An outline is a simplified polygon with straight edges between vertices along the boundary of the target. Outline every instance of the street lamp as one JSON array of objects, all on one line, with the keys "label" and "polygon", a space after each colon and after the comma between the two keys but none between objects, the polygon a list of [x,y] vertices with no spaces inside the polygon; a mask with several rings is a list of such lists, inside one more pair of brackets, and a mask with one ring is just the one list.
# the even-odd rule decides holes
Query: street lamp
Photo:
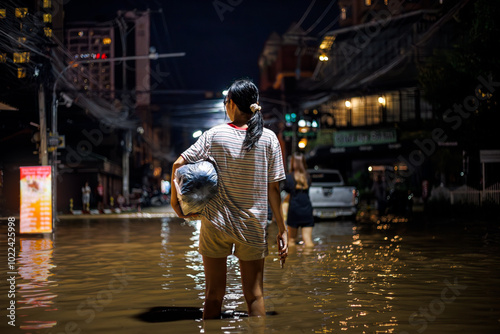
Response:
[{"label": "street lamp", "polygon": [[380,106],[381,114],[381,119],[383,124],[385,124],[387,120],[386,104],[386,100],[383,96],[379,96],[378,98],[378,102]]},{"label": "street lamp", "polygon": [[[161,54],[155,53],[151,53],[147,55],[137,56],[130,56],[100,59],[90,59],[73,61],[69,64],[59,73],[54,82],[52,92],[52,136],[58,136],[57,125],[57,116],[58,100],[56,95],[56,91],[59,81],[67,71],[68,69],[77,67],[81,64],[92,63],[97,63],[119,61],[136,60],[147,59],[154,60],[162,58],[180,57],[185,56],[185,52],[179,52],[177,53],[167,53]],[[57,175],[57,148],[56,146],[52,152],[52,213],[53,220],[52,218],[53,229],[57,218],[57,207],[56,203],[57,199],[56,182],[55,182]]]},{"label": "street lamp", "polygon": [[346,117],[348,121],[347,120],[347,124],[349,127],[352,123],[352,104],[350,100],[345,100],[345,106],[347,109],[347,113],[348,117]]}]

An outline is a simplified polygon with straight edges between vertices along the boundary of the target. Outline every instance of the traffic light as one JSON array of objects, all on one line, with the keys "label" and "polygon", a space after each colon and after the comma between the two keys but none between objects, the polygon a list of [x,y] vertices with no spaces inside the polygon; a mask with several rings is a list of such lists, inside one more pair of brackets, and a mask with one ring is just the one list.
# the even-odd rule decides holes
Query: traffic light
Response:
[{"label": "traffic light", "polygon": [[320,125],[319,118],[320,117],[319,113],[316,109],[311,111],[309,110],[305,110],[303,115],[300,118],[298,122],[298,136],[303,137],[315,138],[319,129]]}]

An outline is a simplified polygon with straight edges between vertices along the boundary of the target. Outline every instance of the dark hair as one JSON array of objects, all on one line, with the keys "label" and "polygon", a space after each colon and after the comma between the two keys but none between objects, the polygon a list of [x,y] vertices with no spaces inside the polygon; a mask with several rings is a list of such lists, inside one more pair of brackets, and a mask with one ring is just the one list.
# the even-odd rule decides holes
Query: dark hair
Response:
[{"label": "dark hair", "polygon": [[234,81],[228,90],[227,97],[234,102],[240,111],[251,116],[247,123],[248,128],[246,134],[243,144],[243,148],[248,151],[255,147],[263,132],[263,120],[262,113],[258,110],[254,112],[250,109],[250,105],[258,102],[259,96],[258,89],[254,83],[247,79],[241,79]]}]

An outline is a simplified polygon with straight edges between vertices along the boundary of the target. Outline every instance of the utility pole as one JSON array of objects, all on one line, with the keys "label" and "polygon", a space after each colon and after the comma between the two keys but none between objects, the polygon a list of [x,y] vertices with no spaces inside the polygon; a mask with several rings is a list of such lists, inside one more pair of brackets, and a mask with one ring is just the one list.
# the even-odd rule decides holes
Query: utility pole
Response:
[{"label": "utility pole", "polygon": [[[123,141],[124,143],[122,155],[122,193],[128,206],[130,199],[130,187],[129,183],[130,167],[130,154],[132,151],[132,134],[130,129],[125,129]],[[124,18],[125,12],[119,11],[120,18],[117,21],[120,32],[122,51],[122,57],[126,58],[127,52],[127,24]],[[121,98],[123,107],[127,110],[127,116],[129,116],[130,111],[128,110],[130,105],[130,100],[127,96],[127,67],[126,60],[123,60],[122,65],[122,91]]]},{"label": "utility pole", "polygon": [[39,160],[41,165],[48,165],[47,141],[47,131],[45,103],[45,95],[44,86],[42,83],[39,85],[38,94],[39,114],[40,122],[39,131],[40,135],[39,156]]},{"label": "utility pole", "polygon": [[[123,57],[119,57],[102,59],[94,59],[77,61],[73,61],[64,68],[58,75],[54,81],[52,89],[52,125],[53,137],[58,137],[57,126],[57,111],[59,100],[58,102],[56,91],[59,81],[68,70],[79,66],[79,64],[121,61],[143,59],[155,60],[162,58],[181,57],[185,55],[184,51],[177,53],[168,53],[164,54],[152,53],[147,55]],[[55,204],[57,200],[56,191],[57,165],[57,147],[54,147],[52,162],[53,188],[52,194],[53,206],[53,225],[57,219],[56,210],[56,206]],[[131,131],[130,134],[130,138],[129,142],[131,143]],[[127,180],[127,186],[128,184],[128,178]]]}]

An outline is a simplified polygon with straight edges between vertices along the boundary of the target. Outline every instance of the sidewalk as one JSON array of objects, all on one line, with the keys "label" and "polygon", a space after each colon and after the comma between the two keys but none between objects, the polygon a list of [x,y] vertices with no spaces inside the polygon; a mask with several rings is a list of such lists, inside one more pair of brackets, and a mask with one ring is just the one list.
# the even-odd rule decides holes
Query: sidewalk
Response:
[{"label": "sidewalk", "polygon": [[[144,208],[139,211],[135,209],[119,213],[108,211],[110,213],[100,213],[96,210],[91,210],[91,213],[83,213],[79,210],[75,211],[75,214],[67,213],[58,213],[57,218],[61,220],[82,219],[109,219],[132,218],[176,218],[177,216],[169,204],[159,207],[150,207]],[[10,217],[13,217],[17,220],[19,220],[19,212],[10,215],[0,214],[0,221],[6,220]]]},{"label": "sidewalk", "polygon": [[72,214],[70,213],[59,214],[58,219],[98,219],[129,218],[173,218],[177,217],[174,211],[170,205],[166,205],[158,207],[149,207],[143,208],[139,211],[136,209],[130,211],[126,211],[118,213],[114,212],[104,213],[100,213],[95,210],[91,210],[91,213]]}]

